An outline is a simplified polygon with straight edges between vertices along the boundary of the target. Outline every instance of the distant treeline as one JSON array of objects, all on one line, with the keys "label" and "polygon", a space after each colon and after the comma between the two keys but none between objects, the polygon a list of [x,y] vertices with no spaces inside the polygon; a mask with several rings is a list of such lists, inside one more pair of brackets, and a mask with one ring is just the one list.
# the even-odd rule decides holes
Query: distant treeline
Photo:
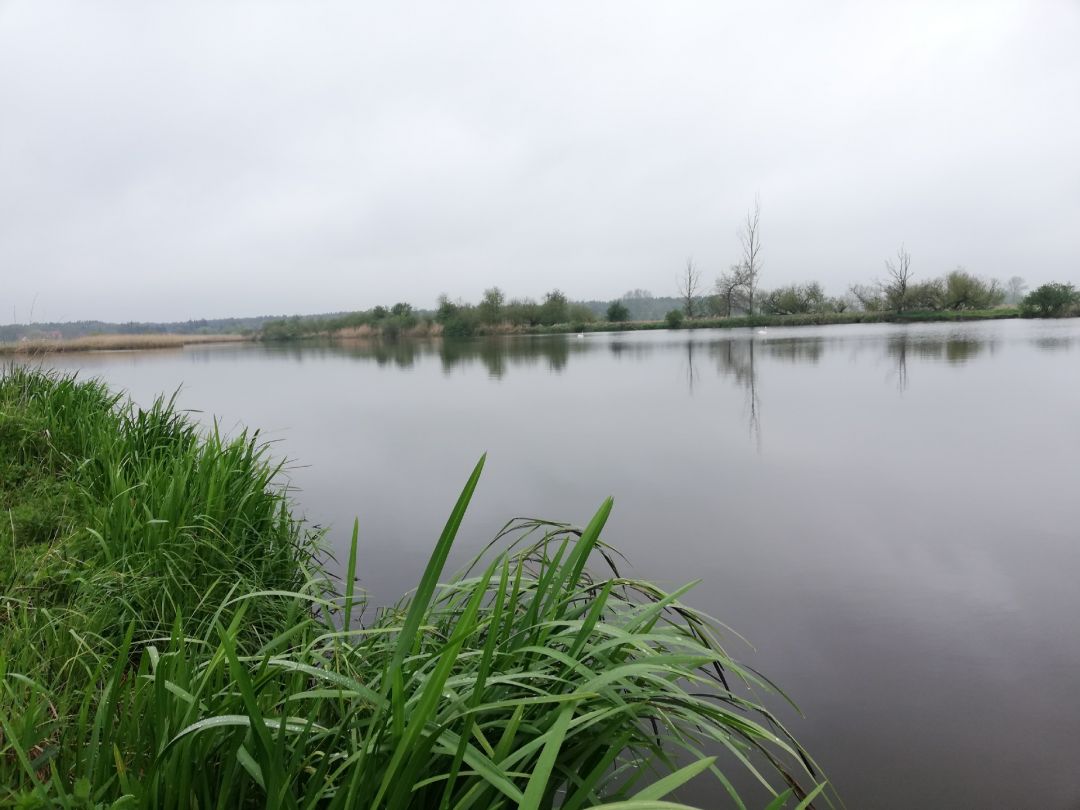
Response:
[{"label": "distant treeline", "polygon": [[49,322],[37,322],[26,324],[0,325],[0,342],[14,342],[24,338],[35,339],[54,337],[69,339],[94,335],[115,334],[135,335],[148,334],[202,335],[209,334],[236,334],[248,332],[258,332],[266,322],[281,316],[258,316],[243,318],[202,319],[179,322],[128,322],[120,323],[99,321]]},{"label": "distant treeline", "polygon": [[1046,284],[1026,296],[1023,280],[1015,277],[1006,285],[983,279],[960,268],[918,284],[910,281],[910,272],[870,285],[855,285],[843,296],[828,296],[818,281],[757,291],[752,308],[749,293],[726,275],[717,280],[713,294],[658,298],[643,290],[632,290],[617,300],[573,302],[561,290],[551,290],[539,301],[528,298],[508,298],[498,286],[487,289],[477,304],[440,295],[435,311],[418,311],[405,302],[329,317],[286,318],[265,323],[261,336],[267,340],[287,340],[317,335],[396,337],[400,335],[461,337],[512,332],[585,331],[613,323],[628,328],[640,325],[679,327],[687,324],[717,326],[730,325],[851,322],[895,319],[909,321],[974,317],[1057,316],[1080,314],[1080,297],[1070,284]]},{"label": "distant treeline", "polygon": [[912,280],[909,256],[901,249],[896,262],[887,262],[888,277],[866,285],[853,285],[842,295],[830,297],[816,280],[764,290],[756,289],[751,297],[745,274],[736,267],[717,278],[710,293],[700,293],[696,284],[684,296],[654,296],[648,290],[635,289],[614,300],[573,301],[557,288],[541,298],[508,298],[498,286],[487,289],[477,304],[441,295],[435,310],[420,310],[405,302],[358,311],[284,317],[278,316],[189,320],[181,322],[118,322],[88,321],[0,325],[0,343],[53,338],[69,339],[102,334],[172,334],[176,335],[249,334],[268,340],[287,340],[320,335],[396,337],[400,335],[464,337],[496,333],[540,331],[577,331],[606,324],[703,325],[743,325],[752,321],[817,323],[858,321],[852,315],[862,312],[886,320],[893,314],[918,321],[920,312],[941,319],[952,313],[987,313],[1003,306],[1015,307],[1014,313],[1026,317],[1060,317],[1080,314],[1080,295],[1071,284],[1049,283],[1027,294],[1024,280],[1014,276],[1005,285],[958,268],[939,277],[919,282]]},{"label": "distant treeline", "polygon": [[571,302],[563,292],[554,290],[546,294],[540,302],[528,298],[507,300],[500,288],[494,287],[487,290],[478,304],[450,300],[446,295],[440,295],[435,311],[424,312],[416,310],[408,303],[400,302],[388,307],[382,306],[330,318],[312,319],[290,318],[267,323],[263,329],[263,338],[269,340],[291,339],[319,334],[364,336],[377,334],[386,337],[395,337],[401,334],[416,335],[443,335],[449,337],[467,337],[480,334],[526,330],[533,327],[549,327],[563,324],[580,325],[598,320],[595,312],[584,304]]}]

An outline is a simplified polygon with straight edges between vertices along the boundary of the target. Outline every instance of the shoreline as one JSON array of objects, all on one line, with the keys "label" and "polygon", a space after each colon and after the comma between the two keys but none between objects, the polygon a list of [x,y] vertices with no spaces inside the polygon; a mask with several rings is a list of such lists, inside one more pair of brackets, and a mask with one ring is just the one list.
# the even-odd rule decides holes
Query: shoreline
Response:
[{"label": "shoreline", "polygon": [[685,320],[677,327],[670,326],[666,320],[615,323],[600,322],[571,325],[540,326],[527,328],[522,334],[552,334],[586,332],[639,331],[663,329],[674,331],[701,329],[724,329],[757,327],[820,326],[868,323],[912,323],[996,320],[1021,318],[1017,308],[1003,308],[999,310],[982,310],[897,313],[877,313],[873,312],[738,316]]},{"label": "shoreline", "polygon": [[[795,327],[879,323],[905,324],[939,322],[965,322],[1022,318],[1019,308],[1003,307],[993,310],[943,311],[901,313],[863,312],[740,316],[684,320],[678,327],[672,327],[666,320],[646,321],[573,323],[544,326],[511,327],[502,325],[480,329],[473,337],[513,336],[666,330],[675,331],[764,327]],[[188,346],[230,343],[250,343],[289,344],[314,340],[388,339],[376,329],[368,329],[359,335],[354,327],[333,332],[317,332],[284,338],[267,338],[258,334],[181,335],[171,333],[125,334],[106,334],[59,340],[36,340],[0,344],[0,357],[35,357],[53,354],[100,351],[126,351],[182,349]],[[436,324],[403,332],[391,339],[426,339],[446,337]]]},{"label": "shoreline", "polygon": [[[1022,318],[1018,308],[1004,307],[992,310],[943,311],[902,313],[888,312],[817,313],[811,314],[738,316],[719,318],[698,318],[683,321],[678,327],[673,327],[665,320],[645,321],[572,323],[515,327],[506,324],[481,327],[472,336],[459,338],[499,337],[664,330],[675,331],[764,327],[794,327],[878,323],[963,322]],[[386,339],[385,335],[370,326],[360,330],[350,327],[345,329],[269,339],[259,336],[258,341],[285,345],[310,340],[351,340]],[[421,339],[446,338],[438,324],[421,324],[413,329],[402,332],[392,339]]]}]

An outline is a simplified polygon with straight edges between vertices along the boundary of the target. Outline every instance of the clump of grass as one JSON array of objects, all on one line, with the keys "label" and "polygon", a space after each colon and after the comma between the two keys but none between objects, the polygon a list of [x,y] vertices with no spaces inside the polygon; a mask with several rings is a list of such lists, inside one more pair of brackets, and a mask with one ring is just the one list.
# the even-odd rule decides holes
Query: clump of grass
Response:
[{"label": "clump of grass", "polygon": [[[16,368],[0,380],[0,441],[16,465],[39,461],[52,480],[65,482],[64,519],[26,546],[15,581],[0,603],[0,804],[30,807],[545,808],[659,808],[691,779],[711,779],[735,806],[744,806],[730,769],[749,774],[778,807],[807,804],[824,789],[817,766],[755,694],[774,692],[769,682],[732,658],[722,647],[719,623],[681,603],[687,587],[671,593],[620,574],[615,553],[601,538],[612,504],[607,500],[584,530],[545,521],[515,521],[464,571],[448,576],[444,568],[484,464],[478,463],[448,519],[415,592],[362,622],[365,604],[353,587],[360,543],[355,527],[343,594],[332,590],[328,574],[315,563],[319,541],[289,516],[286,494],[273,485],[277,469],[254,436],[201,435],[169,400],[143,412],[122,403],[98,384]],[[24,491],[22,478],[4,477],[5,498]]]}]

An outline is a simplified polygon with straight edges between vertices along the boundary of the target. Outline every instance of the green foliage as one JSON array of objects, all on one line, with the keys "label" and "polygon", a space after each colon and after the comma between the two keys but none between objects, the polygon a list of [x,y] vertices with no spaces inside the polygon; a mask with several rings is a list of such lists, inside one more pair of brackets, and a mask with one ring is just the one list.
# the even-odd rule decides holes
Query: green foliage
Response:
[{"label": "green foliage", "polygon": [[628,321],[630,317],[630,312],[626,305],[620,301],[616,300],[609,305],[606,311],[606,321],[613,323],[620,323]]},{"label": "green foliage", "polygon": [[298,315],[290,318],[270,321],[264,324],[261,333],[264,340],[279,341],[298,339],[318,330],[320,324],[316,321],[301,319]]},{"label": "green foliage", "polygon": [[568,323],[570,319],[568,298],[564,293],[556,289],[545,294],[544,301],[539,307],[538,322],[544,325],[550,325]]},{"label": "green foliage", "polygon": [[497,287],[486,289],[477,308],[480,322],[487,325],[493,325],[499,323],[504,317],[503,309],[505,302],[505,297],[501,289]]},{"label": "green foliage", "polygon": [[582,304],[573,304],[568,307],[567,315],[568,321],[574,331],[582,331],[586,324],[591,324],[597,320],[595,313],[589,308]]},{"label": "green foliage", "polygon": [[1073,313],[1080,304],[1080,293],[1069,283],[1048,283],[1039,287],[1024,297],[1021,304],[1021,312],[1026,317],[1059,317]]},{"label": "green foliage", "polygon": [[[691,778],[710,779],[739,803],[725,768],[748,768],[778,799],[819,795],[821,778],[811,759],[758,697],[772,686],[721,648],[721,626],[681,602],[688,587],[669,593],[603,565],[614,556],[601,538],[612,504],[607,500],[584,530],[545,521],[514,520],[467,570],[448,576],[444,568],[480,475],[482,460],[463,489],[413,596],[360,622],[365,600],[354,589],[360,545],[354,528],[344,594],[335,593],[313,558],[316,540],[290,518],[285,494],[272,485],[276,471],[254,436],[202,435],[165,400],[144,412],[122,404],[99,384],[17,369],[0,379],[0,463],[5,507],[31,499],[30,487],[52,481],[59,488],[50,502],[65,518],[30,538],[7,537],[8,544],[29,551],[18,558],[19,573],[0,601],[0,806],[28,807],[513,808],[584,808],[616,802],[627,808],[680,807],[658,802]],[[730,753],[722,762],[701,752],[707,747]]]},{"label": "green foliage", "polygon": [[476,328],[476,321],[474,317],[470,317],[471,313],[467,312],[462,312],[457,315],[447,320],[444,324],[443,336],[457,338],[466,338],[474,335]]},{"label": "green foliage", "polygon": [[463,304],[451,302],[445,294],[439,297],[435,321],[443,326],[443,335],[447,337],[462,338],[470,337],[475,333],[480,321],[478,308]]},{"label": "green foliage", "polygon": [[794,284],[779,288],[761,296],[761,311],[765,314],[773,314],[786,315],[828,311],[830,302],[819,282],[810,282],[805,284]]},{"label": "green foliage", "polygon": [[[11,541],[17,550],[28,544],[49,543],[45,559],[66,573],[50,576],[52,591],[106,617],[115,627],[134,622],[148,634],[168,633],[176,610],[183,606],[191,621],[203,620],[236,583],[221,573],[236,569],[240,559],[245,580],[260,588],[293,589],[304,580],[297,566],[309,557],[313,547],[287,512],[285,494],[269,489],[278,468],[267,461],[265,448],[252,433],[226,439],[215,430],[201,440],[192,424],[175,411],[170,400],[159,399],[147,411],[123,405],[101,385],[14,367],[0,379],[0,422],[7,467],[39,468],[49,477],[20,481],[17,475],[4,474],[8,524],[16,526]],[[39,572],[18,569],[15,576],[34,579]],[[38,595],[36,608],[55,607]],[[201,607],[190,600],[197,593]]]},{"label": "green foliage", "polygon": [[539,325],[541,316],[540,305],[533,300],[528,298],[511,300],[504,308],[505,321],[516,327],[529,327]]},{"label": "green foliage", "polygon": [[377,306],[370,310],[347,313],[330,317],[298,317],[269,321],[262,327],[261,338],[267,341],[286,341],[321,335],[326,336],[345,330],[369,327],[373,333],[392,339],[418,326],[422,321],[408,303],[399,303],[388,309],[383,306]]},{"label": "green foliage", "polygon": [[889,312],[906,316],[911,312],[932,313],[943,311],[989,311],[1002,305],[1006,299],[1006,294],[996,280],[983,280],[960,267],[944,276],[920,282],[906,281],[903,285],[894,279],[889,282],[872,285],[853,285],[850,289],[851,295],[865,312]]},{"label": "green foliage", "polygon": [[[266,340],[287,340],[312,335],[332,335],[350,327],[369,326],[372,334],[392,339],[403,334],[425,334],[424,323],[438,322],[445,337],[462,338],[505,331],[552,333],[622,329],[730,327],[737,325],[825,324],[893,320],[951,320],[957,317],[1013,317],[1013,309],[1001,310],[1003,302],[1023,288],[1023,279],[1011,278],[1008,293],[994,280],[984,280],[960,268],[938,278],[914,282],[909,274],[869,285],[853,285],[845,296],[829,297],[817,281],[790,285],[757,295],[759,315],[748,316],[749,301],[741,268],[735,267],[718,279],[713,294],[694,298],[693,307],[712,316],[685,321],[671,322],[667,313],[686,304],[676,298],[655,298],[642,291],[633,291],[638,296],[616,301],[594,301],[573,303],[558,289],[548,293],[541,304],[529,298],[508,300],[498,287],[489,288],[477,305],[441,296],[433,319],[424,322],[407,304],[326,318],[295,318],[267,323],[262,335]],[[1056,311],[1066,315],[1074,312],[1073,304],[1062,304]],[[1024,311],[1032,316],[1041,313],[1040,305],[1034,303]]]},{"label": "green foliage", "polygon": [[665,321],[667,328],[673,329],[677,329],[682,326],[684,319],[684,315],[682,311],[677,309],[672,309],[665,315]]},{"label": "green foliage", "polygon": [[944,308],[955,310],[985,310],[1001,305],[1005,300],[1005,292],[995,280],[986,281],[975,276],[962,268],[958,268],[945,275],[942,301]]},{"label": "green foliage", "polygon": [[917,283],[913,282],[909,284],[905,293],[902,306],[897,307],[895,299],[892,299],[892,308],[900,312],[907,310],[914,311],[933,312],[943,308],[945,299],[945,285],[942,279],[933,279]]}]

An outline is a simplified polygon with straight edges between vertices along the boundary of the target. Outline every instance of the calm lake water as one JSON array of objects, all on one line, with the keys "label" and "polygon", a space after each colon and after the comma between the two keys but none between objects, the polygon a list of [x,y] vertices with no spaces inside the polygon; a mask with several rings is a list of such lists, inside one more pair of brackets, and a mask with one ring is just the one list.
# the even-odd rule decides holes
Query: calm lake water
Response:
[{"label": "calm lake water", "polygon": [[[769,674],[792,694],[806,716],[783,715],[828,773],[849,807],[1079,808],[1080,795],[1080,320],[822,328],[573,335],[439,344],[205,347],[175,352],[72,355],[48,362],[101,377],[142,403],[182,385],[181,406],[217,416],[224,427],[257,426],[286,458],[301,513],[330,528],[332,545],[345,549],[354,516],[361,518],[361,580],[376,605],[393,601],[414,584],[450,508],[479,454],[489,451],[488,465],[462,534],[456,562],[472,556],[510,516],[527,515],[585,523],[607,494],[616,498],[607,538],[627,555],[635,575],[673,586],[701,579],[687,600],[724,620],[756,645],[752,651],[733,639],[729,649]],[[708,793],[685,797],[715,807]]]}]

